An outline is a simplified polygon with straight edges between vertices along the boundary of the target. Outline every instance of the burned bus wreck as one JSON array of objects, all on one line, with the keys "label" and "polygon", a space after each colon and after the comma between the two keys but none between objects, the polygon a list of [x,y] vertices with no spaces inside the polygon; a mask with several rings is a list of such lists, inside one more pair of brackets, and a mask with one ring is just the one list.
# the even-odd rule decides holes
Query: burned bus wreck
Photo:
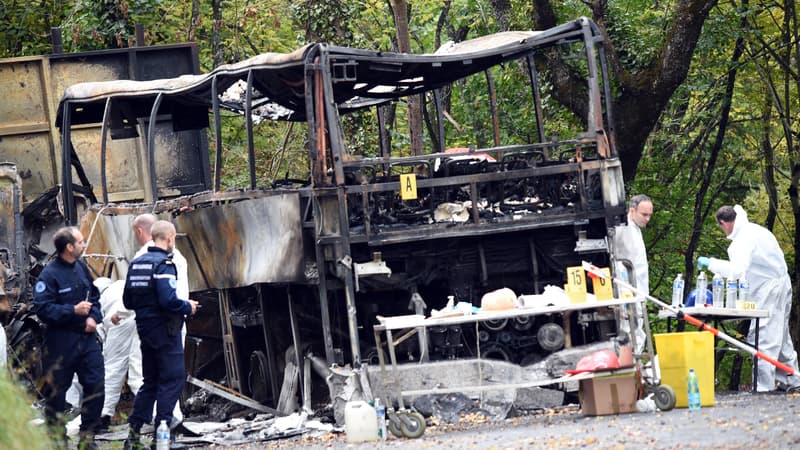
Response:
[{"label": "burned bus wreck", "polygon": [[[179,233],[177,245],[188,261],[191,295],[205,306],[189,323],[188,370],[194,377],[221,380],[230,388],[280,410],[291,409],[292,379],[310,374],[300,370],[305,360],[323,376],[332,367],[374,365],[378,352],[371,330],[378,316],[428,315],[451,300],[480,306],[484,294],[507,287],[517,295],[541,294],[547,285],[564,286],[567,268],[586,260],[603,267],[613,266],[607,236],[626,214],[620,162],[615,148],[601,33],[590,20],[583,18],[546,31],[500,33],[446,46],[433,54],[401,54],[312,44],[287,54],[267,53],[199,75],[149,81],[115,81],[79,84],[68,87],[57,111],[65,149],[79,144],[97,147],[102,176],[93,182],[98,202],[79,212],[72,189],[63,189],[64,214],[68,223],[79,223],[89,241],[89,261],[98,274],[123,278],[135,246],[130,224],[137,214],[151,212],[173,221]],[[423,339],[407,339],[397,348],[404,361],[424,361],[494,358],[520,365],[531,364],[562,348],[607,340],[618,333],[615,314],[601,311],[589,314],[534,316],[470,326],[433,327]],[[307,162],[301,171],[259,186],[255,135],[266,120],[304,125]],[[207,150],[180,137],[189,130],[208,129],[214,132],[213,190],[180,196],[171,180],[198,167],[177,167],[169,161]],[[132,164],[113,155],[133,141],[142,144],[142,202],[110,203],[105,172],[112,164]],[[575,75],[585,78],[585,89],[572,107],[575,118],[550,97],[549,86],[536,64],[543,52],[560,52]],[[220,190],[226,143],[221,122],[235,116],[242,121],[247,143],[249,184],[238,189]],[[422,103],[426,127],[421,150],[400,129],[408,103]],[[63,151],[63,186],[72,186],[75,153]],[[94,129],[97,140],[74,142],[73,135]],[[313,401],[330,401],[330,393],[315,390]],[[560,116],[559,129],[547,123]],[[302,402],[312,403],[307,391]]]}]

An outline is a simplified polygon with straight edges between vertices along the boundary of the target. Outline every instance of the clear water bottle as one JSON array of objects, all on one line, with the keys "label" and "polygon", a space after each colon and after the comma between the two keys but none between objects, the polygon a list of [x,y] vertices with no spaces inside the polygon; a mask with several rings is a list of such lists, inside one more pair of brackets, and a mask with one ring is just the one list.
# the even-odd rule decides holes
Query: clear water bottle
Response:
[{"label": "clear water bottle", "polygon": [[696,290],[698,297],[695,304],[696,307],[703,306],[705,302],[707,287],[708,283],[707,278],[705,273],[702,269],[697,277],[696,282]]},{"label": "clear water bottle", "polygon": [[[633,297],[633,294],[628,287],[622,287],[621,284],[618,288],[618,294],[619,298],[629,298]],[[619,277],[624,283],[628,284],[630,283],[629,276],[627,268],[622,268],[619,273]]]},{"label": "clear water bottle", "polygon": [[673,284],[672,298],[672,302],[671,306],[675,307],[679,307],[682,305],[684,296],[684,281],[680,272],[675,278]]},{"label": "clear water bottle", "polygon": [[161,420],[160,424],[157,429],[156,436],[156,450],[168,450],[170,446],[170,429],[165,420]]},{"label": "clear water bottle", "polygon": [[744,276],[739,279],[738,290],[738,295],[736,305],[737,309],[744,309],[744,303],[749,300],[749,284]]},{"label": "clear water bottle", "polygon": [[736,308],[738,281],[733,278],[728,278],[726,281],[726,307],[732,309]]},{"label": "clear water bottle", "polygon": [[712,306],[721,307],[723,306],[723,300],[724,284],[723,277],[719,273],[715,273],[712,279]]},{"label": "clear water bottle", "polygon": [[701,409],[701,403],[699,385],[699,381],[697,376],[693,368],[690,368],[688,373],[687,386],[688,408],[691,410],[697,410]]},{"label": "clear water bottle", "polygon": [[381,402],[379,398],[376,398],[374,403],[376,411],[378,427],[378,435],[380,440],[387,440],[387,433],[386,410],[385,405]]}]

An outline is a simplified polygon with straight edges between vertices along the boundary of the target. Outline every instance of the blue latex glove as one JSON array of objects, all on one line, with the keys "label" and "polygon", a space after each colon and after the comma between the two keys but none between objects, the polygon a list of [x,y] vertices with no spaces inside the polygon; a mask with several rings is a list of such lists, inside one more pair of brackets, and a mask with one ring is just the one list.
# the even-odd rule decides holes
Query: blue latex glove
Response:
[{"label": "blue latex glove", "polygon": [[697,261],[699,268],[708,268],[710,263],[710,259],[707,257],[702,256],[698,257]]}]

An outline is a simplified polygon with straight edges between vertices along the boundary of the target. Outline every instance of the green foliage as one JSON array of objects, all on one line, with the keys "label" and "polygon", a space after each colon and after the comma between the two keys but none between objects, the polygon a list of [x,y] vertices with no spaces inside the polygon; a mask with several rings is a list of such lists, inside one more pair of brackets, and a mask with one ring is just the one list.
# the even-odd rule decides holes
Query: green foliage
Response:
[{"label": "green foliage", "polygon": [[649,68],[657,54],[664,36],[666,18],[664,11],[650,9],[645,2],[635,1],[609,2],[609,19],[606,24],[606,29],[615,46],[619,60],[628,70]]},{"label": "green foliage", "polygon": [[70,13],[60,25],[64,31],[63,36],[65,51],[71,51],[113,48],[123,48],[135,45],[135,24],[140,24],[146,27],[157,24],[161,5],[164,0],[129,0],[125,1],[113,0],[92,1],[82,0],[77,0]]},{"label": "green foliage", "polygon": [[292,2],[290,7],[297,23],[296,29],[305,31],[305,35],[299,35],[298,39],[314,42],[327,42],[338,45],[346,45],[352,41],[353,35],[346,19],[354,15],[357,6],[356,2],[349,0],[337,0],[322,2],[311,0]]},{"label": "green foliage", "polygon": [[32,407],[33,401],[22,388],[14,383],[6,369],[0,367],[0,411],[4,411],[0,416],[0,448],[11,450],[49,449],[54,447],[53,442],[47,434],[45,425],[38,426],[31,423],[35,416],[35,412]]},{"label": "green foliage", "polygon": [[0,57],[9,57],[33,55],[51,52],[51,46],[49,40],[50,27],[58,25],[69,10],[69,6],[60,2],[51,5],[46,2],[41,3],[37,2],[2,0],[0,4]]}]

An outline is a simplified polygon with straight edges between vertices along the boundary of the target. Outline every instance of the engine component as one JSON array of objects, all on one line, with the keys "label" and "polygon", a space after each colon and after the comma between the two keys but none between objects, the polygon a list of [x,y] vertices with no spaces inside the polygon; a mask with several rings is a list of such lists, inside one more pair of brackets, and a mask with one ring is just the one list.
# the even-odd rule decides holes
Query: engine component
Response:
[{"label": "engine component", "polygon": [[559,350],[564,347],[565,341],[565,334],[563,329],[560,325],[553,323],[548,323],[541,326],[538,331],[537,334],[538,343],[542,349],[548,352],[554,352]]}]

